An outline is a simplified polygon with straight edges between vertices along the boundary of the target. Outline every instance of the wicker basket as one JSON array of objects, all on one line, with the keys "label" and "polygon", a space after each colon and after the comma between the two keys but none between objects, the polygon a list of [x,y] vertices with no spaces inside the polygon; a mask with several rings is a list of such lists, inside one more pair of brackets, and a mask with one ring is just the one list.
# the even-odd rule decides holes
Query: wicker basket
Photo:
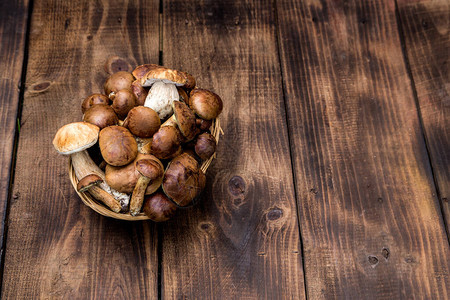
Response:
[{"label": "wicker basket", "polygon": [[[69,160],[69,176],[72,184],[75,190],[85,205],[86,205],[101,215],[117,219],[129,221],[150,220],[142,211],[139,215],[133,216],[128,213],[116,213],[112,211],[102,203],[98,201],[94,198],[88,193],[79,193],[76,188],[79,180],[76,177],[75,172],[70,159]],[[223,132],[220,126],[219,119],[215,119],[212,125],[211,133],[215,138],[218,143],[219,137]],[[205,173],[216,155],[215,153],[213,156],[206,161],[201,165],[201,170]]]}]

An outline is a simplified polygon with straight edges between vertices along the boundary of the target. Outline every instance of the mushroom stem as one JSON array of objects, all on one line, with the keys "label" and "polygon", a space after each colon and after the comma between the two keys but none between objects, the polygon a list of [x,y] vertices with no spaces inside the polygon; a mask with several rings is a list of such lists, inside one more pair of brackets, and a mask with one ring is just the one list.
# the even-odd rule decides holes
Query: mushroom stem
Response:
[{"label": "mushroom stem", "polygon": [[135,215],[139,214],[140,211],[143,204],[145,192],[147,187],[150,182],[150,178],[145,176],[140,176],[133,191],[132,196],[130,202],[130,211],[131,215],[135,216]]},{"label": "mushroom stem", "polygon": [[143,106],[151,108],[157,112],[160,118],[160,119],[164,119],[173,112],[172,107],[172,101],[179,101],[179,96],[178,91],[175,84],[171,83],[166,83],[162,81],[156,81],[151,87],[148,93],[147,97]]},{"label": "mushroom stem", "polygon": [[110,194],[98,186],[92,186],[88,191],[94,198],[102,202],[106,205],[113,211],[117,213],[119,213],[122,209],[122,207],[116,199]]},{"label": "mushroom stem", "polygon": [[76,177],[80,180],[86,176],[91,174],[95,174],[102,178],[103,182],[99,184],[99,187],[113,196],[120,204],[122,209],[126,209],[129,203],[130,196],[126,194],[113,190],[105,181],[105,175],[103,171],[96,165],[87,152],[86,150],[82,151],[71,154],[71,158]]}]

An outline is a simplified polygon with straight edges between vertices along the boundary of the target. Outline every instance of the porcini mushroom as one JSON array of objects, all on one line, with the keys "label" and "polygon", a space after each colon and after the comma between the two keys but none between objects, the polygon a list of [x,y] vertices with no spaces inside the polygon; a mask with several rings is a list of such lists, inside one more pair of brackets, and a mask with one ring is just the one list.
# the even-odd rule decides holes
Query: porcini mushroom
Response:
[{"label": "porcini mushroom", "polygon": [[199,116],[203,119],[207,120],[211,120],[216,118],[221,112],[223,108],[223,103],[220,97],[216,94],[211,91],[204,89],[197,88],[192,90],[189,97],[189,105],[192,110]]},{"label": "porcini mushroom", "polygon": [[160,164],[156,161],[151,159],[143,159],[136,161],[135,166],[137,171],[139,172],[140,176],[134,188],[130,202],[130,214],[134,216],[139,214],[144,200],[144,196],[146,189],[150,182],[162,177],[164,173],[163,169]]},{"label": "porcini mushroom", "polygon": [[171,201],[167,197],[163,192],[157,192],[153,194],[145,197],[144,204],[142,208],[145,215],[150,219],[155,222],[161,222],[169,220],[174,214],[177,208],[175,204]]},{"label": "porcini mushroom", "polygon": [[[138,154],[135,160],[126,166],[118,167],[107,165],[105,169],[106,181],[110,186],[118,191],[125,193],[131,193],[134,189],[140,175],[136,168],[136,161],[143,159],[150,159],[155,161],[159,163],[162,169],[164,167],[160,161],[153,155],[147,154],[138,153]],[[145,194],[150,194],[155,192],[161,185],[162,181],[162,177],[157,180],[153,180],[147,187]]]},{"label": "porcini mushroom", "polygon": [[110,96],[111,93],[116,93],[120,90],[125,89],[130,89],[131,87],[132,82],[135,80],[132,74],[128,72],[124,71],[120,71],[111,75],[106,81],[104,85],[104,88],[106,95]]},{"label": "porcini mushroom", "polygon": [[106,95],[100,94],[93,94],[83,100],[81,107],[83,115],[91,106],[98,104],[102,104],[109,105],[111,101],[110,100]]},{"label": "porcini mushroom", "polygon": [[195,151],[198,156],[203,160],[207,160],[208,159],[215,153],[216,149],[216,140],[214,136],[208,133],[204,133],[200,135],[197,138],[195,146]]},{"label": "porcini mushroom", "polygon": [[139,80],[147,74],[150,70],[158,68],[163,68],[162,66],[155,64],[142,64],[144,65],[140,65],[137,67],[132,71],[132,75],[138,80]]},{"label": "porcini mushroom", "polygon": [[102,129],[108,126],[117,125],[119,121],[117,116],[113,109],[109,105],[101,104],[96,104],[88,109],[83,116],[83,121],[96,125],[101,129]]},{"label": "porcini mushroom", "polygon": [[129,89],[121,89],[114,94],[110,96],[113,102],[111,106],[116,113],[118,117],[120,120],[124,120],[131,109],[136,106],[136,102],[137,100],[135,94]]},{"label": "porcini mushroom", "polygon": [[197,161],[193,157],[186,153],[183,153],[172,160],[169,164],[164,175],[162,186],[164,193],[179,206],[187,206],[198,196],[204,187],[205,183],[205,176],[200,169]]},{"label": "porcini mushroom", "polygon": [[174,157],[178,153],[182,152],[181,145],[181,137],[178,128],[171,126],[161,126],[157,132],[153,136],[152,142],[150,147],[151,153],[160,159],[168,159]]},{"label": "porcini mushroom", "polygon": [[161,119],[164,119],[172,113],[172,105],[173,101],[179,101],[179,95],[176,86],[184,86],[190,88],[195,86],[195,79],[187,73],[162,67],[158,67],[150,70],[141,78],[141,82],[142,86],[147,87],[151,86],[145,102],[144,106],[154,109],[158,114]]},{"label": "porcini mushroom", "polygon": [[77,191],[80,193],[88,192],[96,199],[102,202],[110,208],[113,212],[119,213],[122,209],[118,201],[110,194],[98,186],[100,184],[103,182],[103,179],[99,176],[95,174],[91,174],[86,176],[79,181],[77,185]]},{"label": "porcini mushroom", "polygon": [[158,130],[160,128],[161,122],[157,113],[152,109],[147,107],[141,106],[137,106],[130,110],[123,124],[123,127],[128,128],[132,134],[136,136],[141,138],[145,138],[152,137]]},{"label": "porcini mushroom", "polygon": [[105,161],[109,164],[115,166],[121,166],[126,165],[135,159],[138,153],[137,148],[137,143],[133,135],[126,128],[119,126],[110,126],[101,130],[99,134],[99,142],[100,150]]},{"label": "porcini mushroom", "polygon": [[131,89],[136,97],[136,105],[143,106],[145,102],[145,100],[148,94],[148,91],[140,84],[139,80],[135,80],[131,85]]},{"label": "porcini mushroom", "polygon": [[192,140],[196,135],[198,133],[196,125],[196,120],[194,112],[183,102],[177,101],[173,101],[173,109],[174,113],[173,116],[175,120],[180,131],[185,138],[186,142]]},{"label": "porcini mushroom", "polygon": [[[76,122],[65,125],[58,130],[54,137],[53,144],[56,150],[61,154],[66,155],[70,155],[73,168],[76,176],[79,180],[88,175],[95,174],[99,176],[104,180],[105,176],[103,172],[93,161],[85,150],[93,145],[97,142],[100,128],[95,125],[85,122]],[[129,200],[129,196],[111,189],[104,181],[99,186],[104,190],[109,193],[124,206],[128,205]]]}]

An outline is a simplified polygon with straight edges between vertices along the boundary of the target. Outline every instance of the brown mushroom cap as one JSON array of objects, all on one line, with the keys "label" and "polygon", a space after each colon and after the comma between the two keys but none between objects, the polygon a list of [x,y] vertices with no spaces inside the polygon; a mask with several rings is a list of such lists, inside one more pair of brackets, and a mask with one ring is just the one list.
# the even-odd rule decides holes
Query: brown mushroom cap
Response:
[{"label": "brown mushroom cap", "polygon": [[144,64],[137,67],[132,71],[132,75],[138,80],[139,80],[147,74],[150,70],[158,68],[163,68],[163,67],[156,64]]},{"label": "brown mushroom cap", "polygon": [[134,137],[126,128],[119,126],[109,126],[101,130],[99,136],[99,144],[102,155],[105,161],[109,164],[115,166],[122,166],[128,164],[136,158],[138,152],[137,149],[137,143]]},{"label": "brown mushroom cap", "polygon": [[[161,162],[153,155],[147,154],[138,153],[138,154],[135,160],[126,166],[118,167],[107,165],[105,169],[105,173],[106,183],[112,188],[120,192],[125,193],[131,193],[133,190],[138,180],[141,175],[136,169],[136,161],[144,159],[150,159],[156,161],[160,166],[162,170],[164,168]],[[155,192],[160,186],[162,182],[162,176],[157,180],[153,180],[147,187],[145,194],[150,194]]]},{"label": "brown mushroom cap", "polygon": [[163,126],[154,134],[151,146],[151,153],[160,159],[167,159],[172,157],[173,155],[181,150],[180,142],[181,136],[180,138],[180,133],[178,129],[172,126]]},{"label": "brown mushroom cap", "polygon": [[100,94],[93,94],[83,100],[81,108],[83,114],[92,106],[98,104],[102,104],[109,105],[111,101],[110,100],[106,95]]},{"label": "brown mushroom cap", "polygon": [[135,80],[131,85],[131,89],[136,97],[136,105],[140,105],[140,106],[144,105],[146,97],[147,97],[148,93],[148,91],[140,84],[139,80]]},{"label": "brown mushroom cap", "polygon": [[104,88],[106,95],[110,95],[111,92],[116,93],[120,90],[125,89],[130,89],[132,82],[135,80],[132,74],[128,72],[124,71],[119,71],[119,72],[112,74],[106,81],[104,85]]},{"label": "brown mushroom cap", "polygon": [[180,206],[187,206],[200,194],[204,185],[204,178],[200,178],[204,175],[199,168],[198,162],[191,156],[186,153],[183,153],[172,160],[167,167],[164,177],[162,187],[165,194],[173,201]]},{"label": "brown mushroom cap", "polygon": [[186,79],[186,83],[184,85],[185,88],[192,89],[196,86],[196,81],[194,77],[190,74],[186,72],[181,72],[184,76]]},{"label": "brown mushroom cap", "polygon": [[157,222],[161,222],[169,220],[174,214],[177,208],[175,204],[171,201],[167,197],[163,192],[157,192],[153,194],[145,197],[144,205],[142,211],[143,209],[144,214],[148,216],[151,220]]},{"label": "brown mushroom cap", "polygon": [[197,135],[196,118],[194,112],[183,102],[178,101],[174,101],[172,105],[173,107],[175,119],[179,129],[183,135],[186,139],[187,142],[191,140]]},{"label": "brown mushroom cap", "polygon": [[96,104],[88,109],[83,116],[83,121],[96,125],[101,129],[102,129],[108,126],[117,125],[119,121],[117,116],[113,109],[109,105],[101,104]]},{"label": "brown mushroom cap", "polygon": [[177,87],[177,89],[179,96],[179,100],[185,102],[187,105],[188,103],[188,101],[189,97],[187,93],[183,87]]},{"label": "brown mushroom cap", "polygon": [[117,115],[120,120],[124,120],[131,109],[136,106],[136,102],[137,100],[135,94],[129,89],[122,89],[115,93],[115,94],[112,98],[114,103],[110,106],[113,108]]},{"label": "brown mushroom cap", "polygon": [[60,153],[66,155],[72,154],[77,152],[82,151],[92,146],[97,142],[99,135],[99,127],[95,125],[85,122],[76,122],[74,123],[66,124],[57,131],[53,140],[53,144],[56,150]]},{"label": "brown mushroom cap", "polygon": [[157,179],[163,175],[164,171],[160,164],[160,163],[155,160],[151,159],[141,159],[137,161],[136,161],[135,165],[136,169],[141,175],[150,179],[151,180]]},{"label": "brown mushroom cap", "polygon": [[207,160],[208,159],[215,153],[216,149],[216,140],[214,136],[208,133],[203,133],[197,137],[197,140],[195,146],[195,151],[199,157],[203,160]]},{"label": "brown mushroom cap", "polygon": [[86,191],[91,188],[91,187],[99,184],[103,182],[103,179],[97,175],[95,174],[91,174],[86,176],[79,181],[77,185],[77,191],[81,193]]},{"label": "brown mushroom cap", "polygon": [[152,137],[156,133],[160,127],[161,123],[160,119],[157,113],[152,109],[147,107],[141,106],[136,106],[130,110],[124,122],[123,126],[129,129],[131,133],[139,137],[144,138]]},{"label": "brown mushroom cap", "polygon": [[190,94],[189,102],[189,106],[193,109],[195,113],[203,119],[207,120],[211,120],[216,118],[221,112],[223,108],[223,103],[220,97],[216,94],[208,90],[196,88],[196,89],[192,90]]}]

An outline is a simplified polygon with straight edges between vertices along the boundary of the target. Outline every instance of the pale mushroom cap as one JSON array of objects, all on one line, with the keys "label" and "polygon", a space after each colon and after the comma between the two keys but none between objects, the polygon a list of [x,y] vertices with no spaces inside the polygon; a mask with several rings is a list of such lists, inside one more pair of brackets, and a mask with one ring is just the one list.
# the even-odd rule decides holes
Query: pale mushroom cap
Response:
[{"label": "pale mushroom cap", "polygon": [[77,152],[82,151],[92,146],[97,142],[99,134],[100,129],[98,126],[85,122],[76,122],[74,123],[66,124],[57,131],[53,140],[53,144],[56,150],[60,153],[65,155],[69,155]]},{"label": "pale mushroom cap", "polygon": [[163,67],[155,68],[149,71],[141,78],[141,82],[142,86],[146,87],[151,86],[157,81],[161,81],[165,83],[169,83],[174,84],[178,86],[184,86],[188,81],[188,80],[184,73],[179,71],[170,69]]},{"label": "pale mushroom cap", "polygon": [[149,71],[158,68],[163,68],[163,67],[156,64],[144,64],[135,68],[132,72],[133,76],[138,80],[139,80],[145,76]]}]

